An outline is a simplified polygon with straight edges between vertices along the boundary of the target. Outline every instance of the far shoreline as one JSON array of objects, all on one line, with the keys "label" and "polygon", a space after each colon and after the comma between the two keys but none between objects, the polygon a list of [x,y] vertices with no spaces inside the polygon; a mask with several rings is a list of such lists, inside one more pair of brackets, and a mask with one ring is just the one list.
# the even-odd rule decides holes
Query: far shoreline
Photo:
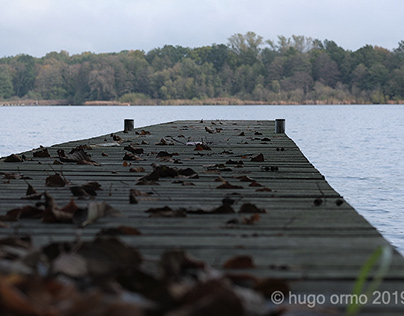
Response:
[{"label": "far shoreline", "polygon": [[[234,98],[208,98],[210,99],[196,100],[170,100],[148,99],[140,99],[133,103],[125,103],[117,101],[107,101],[103,100],[95,101],[87,101],[82,104],[72,104],[67,100],[33,100],[25,99],[0,101],[0,106],[194,106],[192,105],[199,106],[221,106],[238,105],[242,106],[255,105],[275,105],[279,106],[296,105],[371,105],[376,103],[369,103],[357,102],[353,100],[346,100],[342,101],[336,100],[308,100],[304,102],[297,102],[275,101],[270,102],[264,101],[243,100]],[[404,100],[396,100],[394,101],[390,100],[384,104],[404,104]]]}]

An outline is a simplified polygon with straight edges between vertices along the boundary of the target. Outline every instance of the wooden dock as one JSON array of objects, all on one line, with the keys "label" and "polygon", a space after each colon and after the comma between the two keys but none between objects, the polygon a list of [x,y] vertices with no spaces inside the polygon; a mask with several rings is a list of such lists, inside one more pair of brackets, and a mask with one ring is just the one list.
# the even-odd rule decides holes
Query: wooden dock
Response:
[{"label": "wooden dock", "polygon": [[[265,289],[271,311],[280,315],[343,315],[347,305],[343,298],[352,293],[355,282],[367,259],[380,247],[389,247],[388,242],[333,189],[286,134],[275,134],[273,121],[227,121],[180,121],[146,127],[58,145],[25,153],[24,162],[0,162],[0,214],[3,218],[0,239],[30,235],[34,247],[39,248],[66,241],[89,242],[102,232],[109,234],[115,230],[122,242],[137,249],[146,260],[159,257],[167,251],[175,249],[184,251],[218,271],[227,275],[239,275],[241,281],[274,280],[271,290]],[[393,249],[391,262],[382,282],[360,310],[359,315],[402,315],[404,308],[404,259]],[[61,224],[57,213],[72,200],[80,211]],[[100,212],[107,214],[93,221],[85,216],[91,204],[98,208],[105,201],[111,208],[104,206]],[[279,290],[284,296],[284,305],[271,304],[272,293]],[[26,215],[24,208],[27,204],[47,213],[47,220],[43,213]],[[379,267],[377,262],[368,276],[368,284]],[[304,310],[315,297],[317,305]],[[35,190],[27,193],[28,184]]]}]

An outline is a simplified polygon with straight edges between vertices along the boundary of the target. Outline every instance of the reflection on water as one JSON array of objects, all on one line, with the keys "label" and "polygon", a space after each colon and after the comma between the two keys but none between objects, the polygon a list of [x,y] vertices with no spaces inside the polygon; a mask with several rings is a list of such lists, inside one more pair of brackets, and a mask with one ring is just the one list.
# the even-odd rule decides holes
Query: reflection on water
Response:
[{"label": "reflection on water", "polygon": [[404,162],[402,158],[404,151],[404,106],[396,105],[385,105],[345,106],[171,106],[95,107],[74,106],[66,107],[0,107],[2,122],[0,126],[0,156],[32,149],[41,145],[47,146],[72,140],[92,137],[122,130],[124,119],[133,118],[137,127],[178,120],[244,119],[260,120],[282,118],[286,118],[286,132],[297,144],[310,161],[326,178],[332,187],[336,190],[404,254],[404,215],[402,211],[404,204]]}]

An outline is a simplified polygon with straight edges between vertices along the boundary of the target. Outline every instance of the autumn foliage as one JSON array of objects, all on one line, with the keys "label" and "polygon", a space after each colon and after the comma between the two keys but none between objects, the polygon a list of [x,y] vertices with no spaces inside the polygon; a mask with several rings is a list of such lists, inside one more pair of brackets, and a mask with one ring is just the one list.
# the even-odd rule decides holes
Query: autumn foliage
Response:
[{"label": "autumn foliage", "polygon": [[51,52],[39,59],[25,54],[0,59],[0,99],[5,103],[16,104],[20,103],[109,105],[118,104],[281,104],[374,103],[401,103],[404,99],[404,41],[400,41],[397,48],[392,51],[376,46],[367,45],[355,51],[346,50],[330,40],[321,41],[302,36],[278,37],[277,41],[265,40],[251,31],[244,35],[236,34],[230,37],[228,43],[192,48],[168,45],[147,52],[136,50],[122,51],[118,53],[98,54],[87,52],[70,56],[67,51]]}]

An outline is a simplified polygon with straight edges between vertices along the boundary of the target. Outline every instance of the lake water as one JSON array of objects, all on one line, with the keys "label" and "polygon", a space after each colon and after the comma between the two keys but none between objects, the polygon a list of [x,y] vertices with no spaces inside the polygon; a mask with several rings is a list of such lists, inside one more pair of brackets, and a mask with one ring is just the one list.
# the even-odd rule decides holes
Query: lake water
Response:
[{"label": "lake water", "polygon": [[122,130],[124,119],[131,118],[135,120],[135,126],[139,127],[176,120],[244,119],[261,120],[286,119],[286,132],[297,144],[305,155],[324,176],[333,188],[337,191],[362,215],[384,235],[400,252],[404,255],[404,158],[404,105],[373,105],[309,106],[152,106],[98,107],[75,106],[31,107],[0,107],[0,156],[5,156],[39,147],[39,145],[47,146],[72,140],[88,138]]}]

